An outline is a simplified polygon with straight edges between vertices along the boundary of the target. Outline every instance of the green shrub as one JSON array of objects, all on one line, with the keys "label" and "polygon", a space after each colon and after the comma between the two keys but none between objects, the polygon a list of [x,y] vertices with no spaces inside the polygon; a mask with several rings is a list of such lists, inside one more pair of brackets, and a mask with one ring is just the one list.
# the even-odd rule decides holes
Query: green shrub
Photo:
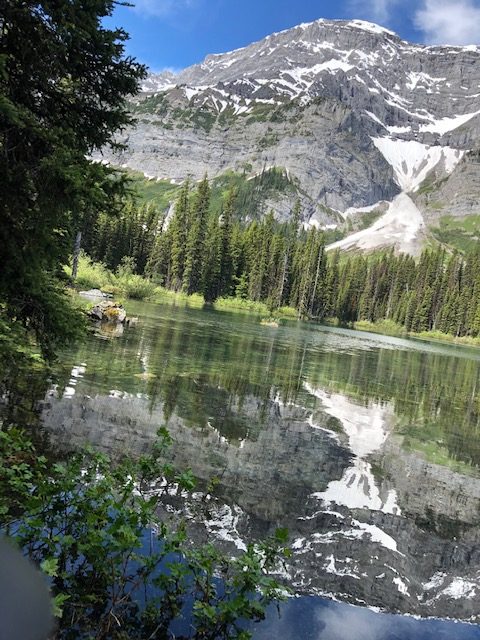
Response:
[{"label": "green shrub", "polygon": [[[271,315],[271,311],[265,302],[251,300],[239,297],[227,297],[223,298],[219,298],[214,304],[216,309],[230,309],[241,310],[264,315]],[[284,317],[288,317],[297,318],[297,312],[293,307],[284,306],[274,310],[274,315],[279,318]]]},{"label": "green shrub", "polygon": [[182,292],[178,292],[167,289],[162,286],[156,286],[153,301],[159,303],[165,303],[170,302],[174,303],[183,302],[189,307],[202,308],[205,303],[203,296],[198,293],[188,295]]},{"label": "green shrub", "polygon": [[354,327],[356,330],[367,331],[397,337],[406,337],[408,334],[407,330],[402,326],[389,319],[385,319],[372,322],[365,320],[358,321],[354,323]]},{"label": "green shrub", "polygon": [[130,257],[124,257],[116,272],[114,280],[115,286],[125,297],[139,300],[143,300],[150,297],[154,294],[156,287],[155,283],[148,279],[134,273],[136,265],[134,259]]},{"label": "green shrub", "polygon": [[154,294],[156,287],[154,283],[147,279],[137,274],[132,274],[127,276],[116,277],[115,280],[116,287],[125,297],[139,300],[143,300],[149,298]]},{"label": "green shrub", "polygon": [[283,590],[268,574],[275,566],[282,554],[289,555],[284,547],[286,531],[281,530],[269,541],[251,545],[235,560],[223,556],[210,544],[192,549],[183,522],[171,530],[158,514],[163,497],[175,487],[190,494],[196,484],[191,472],[178,473],[162,460],[166,447],[172,442],[165,428],[161,428],[151,455],[141,457],[138,461],[127,459],[115,464],[103,454],[88,452],[69,456],[65,462],[49,461],[35,446],[24,432],[12,428],[0,433],[0,532],[12,540],[47,576],[52,594],[54,613],[57,619],[56,639],[91,638],[98,640],[141,640],[172,637],[171,624],[183,618],[190,639],[225,638],[245,640],[251,637],[242,624],[245,620],[256,621],[263,619],[265,607],[274,600],[282,597]]},{"label": "green shrub", "polygon": [[[74,284],[79,289],[103,289],[113,284],[113,276],[104,264],[94,262],[84,253],[82,251],[79,257],[77,277]],[[66,271],[70,277],[71,275],[71,268],[67,268]]]}]

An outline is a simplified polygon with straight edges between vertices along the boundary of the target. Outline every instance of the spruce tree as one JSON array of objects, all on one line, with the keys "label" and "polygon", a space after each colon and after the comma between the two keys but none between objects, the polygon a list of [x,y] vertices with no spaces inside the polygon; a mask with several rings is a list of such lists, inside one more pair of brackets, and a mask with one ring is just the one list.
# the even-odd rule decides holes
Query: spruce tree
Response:
[{"label": "spruce tree", "polygon": [[227,195],[225,203],[219,220],[220,230],[220,275],[219,296],[227,296],[231,293],[233,277],[236,268],[233,249],[233,216],[236,197],[236,191],[231,188]]},{"label": "spruce tree", "polygon": [[190,212],[190,224],[187,235],[187,240],[185,252],[185,261],[183,275],[183,283],[182,288],[185,293],[190,294],[201,290],[202,282],[202,274],[203,264],[205,257],[205,241],[206,231],[210,201],[210,190],[207,175],[198,185]]},{"label": "spruce tree", "polygon": [[202,279],[202,290],[205,302],[210,303],[214,302],[219,297],[221,290],[221,242],[222,238],[221,229],[217,216],[211,215],[208,224],[204,267]]},{"label": "spruce tree", "polygon": [[186,257],[186,248],[190,215],[190,202],[189,198],[190,186],[189,179],[185,180],[175,205],[174,213],[170,223],[169,232],[171,243],[167,285],[170,288],[176,291],[180,290],[182,286]]},{"label": "spruce tree", "polygon": [[111,168],[91,160],[93,153],[107,146],[117,146],[115,135],[132,121],[125,99],[135,93],[146,70],[124,54],[124,44],[128,36],[123,30],[107,28],[105,18],[112,14],[116,3],[112,0],[91,0],[87,2],[60,0],[3,0],[0,13],[0,182],[2,189],[0,208],[0,245],[2,253],[2,267],[0,271],[0,309],[4,320],[22,325],[35,334],[45,353],[50,356],[55,343],[69,336],[73,325],[67,299],[62,293],[63,268],[68,262],[75,237],[91,214],[113,209],[118,201],[115,196],[124,191],[124,180]]}]

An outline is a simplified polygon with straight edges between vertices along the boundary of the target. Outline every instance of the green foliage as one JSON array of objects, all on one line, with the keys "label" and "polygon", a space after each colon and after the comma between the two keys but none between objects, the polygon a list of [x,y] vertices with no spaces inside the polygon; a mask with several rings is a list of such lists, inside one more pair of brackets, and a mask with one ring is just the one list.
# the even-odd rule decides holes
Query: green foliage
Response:
[{"label": "green foliage", "polygon": [[160,93],[150,96],[136,103],[132,103],[130,106],[133,112],[139,114],[148,114],[165,115],[168,111],[168,101],[165,93]]},{"label": "green foliage", "polygon": [[125,296],[129,298],[140,300],[152,297],[155,291],[155,284],[150,280],[134,273],[136,266],[133,258],[124,257],[115,274],[114,283],[115,287]]},{"label": "green foliage", "polygon": [[132,183],[132,189],[137,199],[142,203],[153,203],[158,210],[163,212],[169,208],[171,202],[176,200],[181,187],[179,185],[173,184],[168,180],[148,179],[141,173],[130,170],[124,171]]},{"label": "green foliage", "polygon": [[363,212],[347,219],[342,226],[346,230],[338,234],[344,236],[348,233],[351,233],[365,229],[369,227],[383,215],[384,211],[381,207],[370,211]]},{"label": "green foliage", "polygon": [[83,248],[94,260],[103,261],[110,269],[115,270],[125,257],[132,258],[135,264],[136,273],[143,273],[153,249],[156,235],[164,223],[164,218],[153,204],[149,203],[138,204],[130,198],[123,202],[117,215],[101,213],[92,224],[88,235],[84,235]]},{"label": "green foliage", "polygon": [[145,69],[124,55],[125,31],[106,28],[104,18],[112,13],[115,3],[111,0],[41,2],[6,0],[2,4],[2,27],[0,35],[0,181],[2,188],[0,207],[0,245],[2,249],[2,268],[0,272],[0,296],[4,317],[34,334],[46,356],[52,356],[56,341],[64,342],[76,333],[73,329],[75,322],[66,296],[61,293],[62,269],[68,260],[75,232],[88,226],[92,213],[114,207],[116,195],[124,191],[124,181],[110,168],[90,160],[92,153],[108,145],[115,146],[114,135],[131,121],[124,99],[137,91],[137,84]]},{"label": "green foliage", "polygon": [[210,187],[206,176],[199,184],[195,194],[194,202],[191,207],[190,222],[187,238],[187,242],[185,258],[185,267],[182,276],[183,283],[182,288],[185,293],[190,294],[197,292],[200,288],[202,283],[202,274],[204,266],[205,257],[204,253],[205,249],[205,239],[210,201]]},{"label": "green foliage", "polygon": [[258,142],[258,148],[261,150],[274,146],[279,143],[279,135],[275,133],[271,132],[267,132]]},{"label": "green foliage", "polygon": [[181,302],[186,303],[186,306],[200,308],[204,306],[204,299],[202,295],[198,294],[194,294],[188,295],[184,293],[167,289],[161,286],[156,286],[152,301],[162,303],[170,302],[174,304]]},{"label": "green foliage", "polygon": [[[115,294],[129,298],[141,300],[152,297],[155,294],[156,284],[146,278],[134,273],[136,267],[134,259],[126,256],[122,260],[115,273],[113,273],[102,263],[93,262],[86,254],[82,252],[79,257],[78,275],[75,284],[78,289],[99,289],[105,292]],[[70,268],[65,268],[68,275],[70,272]]]},{"label": "green foliage", "polygon": [[57,622],[56,639],[90,638],[114,640],[170,637],[170,625],[184,619],[183,632],[176,638],[249,638],[251,634],[244,630],[244,622],[263,620],[266,605],[282,596],[281,588],[268,574],[285,553],[286,534],[282,531],[272,540],[250,545],[245,553],[232,560],[221,555],[211,544],[193,550],[188,543],[185,526],[182,522],[171,531],[157,514],[163,499],[171,491],[191,491],[195,485],[190,471],[178,475],[161,459],[171,440],[167,430],[161,429],[151,455],[141,457],[138,461],[125,459],[114,464],[105,456],[91,451],[71,456],[64,462],[53,462],[40,453],[23,431],[12,428],[0,433],[0,520],[2,533],[11,538],[27,556],[39,566],[49,579]]},{"label": "green foliage", "polygon": [[406,329],[402,326],[391,320],[379,320],[375,322],[371,322],[367,320],[362,320],[355,322],[354,327],[357,330],[372,332],[392,336],[405,337],[408,335]]},{"label": "green foliage", "polygon": [[232,213],[234,217],[244,220],[259,218],[266,200],[273,197],[278,198],[279,194],[296,193],[297,187],[287,174],[285,170],[279,167],[274,167],[263,171],[258,175],[247,177],[244,173],[228,172],[212,180],[212,209],[220,215],[223,204],[229,192],[234,191],[236,195]]},{"label": "green foliage", "polygon": [[[79,256],[77,278],[75,282],[76,287],[80,289],[98,289],[103,290],[108,287],[113,285],[113,275],[103,263],[96,263],[82,251]],[[71,275],[71,268],[66,266],[65,270],[68,275]]]},{"label": "green foliage", "polygon": [[35,350],[40,350],[42,357],[49,360],[54,358],[57,348],[61,345],[72,342],[81,336],[85,325],[82,317],[71,304],[71,299],[61,282],[60,278],[53,277],[46,273],[35,274],[35,288],[32,279],[27,297],[22,297],[22,292],[19,288],[19,296],[23,301],[24,307],[20,313],[15,310],[17,302],[13,305],[0,299],[0,366],[5,360],[12,361],[20,353],[27,354]]},{"label": "green foliage", "polygon": [[451,247],[462,252],[468,252],[475,248],[479,241],[480,237],[480,214],[478,215],[470,215],[464,218],[455,218],[451,216],[442,216],[437,227],[429,228],[432,234],[436,240],[443,244]]},{"label": "green foliage", "polygon": [[276,108],[272,105],[256,103],[251,110],[247,113],[246,124],[251,125],[258,122],[266,122],[270,120],[275,109]]},{"label": "green foliage", "polygon": [[[251,176],[247,175],[252,171],[252,164],[246,163],[243,173],[229,171],[211,180],[210,209],[218,215],[222,213],[224,203],[229,193],[234,191],[236,195],[232,214],[235,219],[247,220],[254,218],[258,219],[263,211],[265,200],[272,198],[278,198],[280,194],[295,194],[298,190],[298,186],[281,167],[276,167],[264,170],[259,175]],[[173,184],[169,181],[148,179],[139,173],[126,170],[125,174],[133,183],[134,191],[140,202],[153,205],[158,211],[165,212],[173,201],[177,201],[179,193],[183,186]]]},{"label": "green foliage", "polygon": [[132,111],[136,114],[147,114],[161,116],[162,120],[157,121],[158,126],[171,129],[175,125],[180,128],[187,126],[197,129],[202,129],[208,133],[217,121],[217,118],[223,125],[228,116],[225,114],[218,115],[207,108],[193,108],[189,106],[183,108],[179,106],[174,107],[169,103],[167,95],[164,92],[153,96],[149,96],[141,101],[131,105]]}]

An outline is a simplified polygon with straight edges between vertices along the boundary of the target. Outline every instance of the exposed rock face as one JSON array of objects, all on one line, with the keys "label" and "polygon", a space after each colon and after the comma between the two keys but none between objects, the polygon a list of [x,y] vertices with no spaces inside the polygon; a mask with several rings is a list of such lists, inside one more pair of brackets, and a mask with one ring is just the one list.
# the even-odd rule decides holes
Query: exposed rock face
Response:
[{"label": "exposed rock face", "polygon": [[[381,200],[391,201],[402,191],[411,195],[428,178],[442,179],[453,171],[467,150],[477,147],[480,135],[480,49],[476,47],[425,46],[408,43],[386,29],[361,21],[334,21],[320,20],[272,35],[243,49],[207,57],[201,64],[190,67],[177,75],[150,76],[132,107],[139,120],[137,127],[126,132],[127,150],[119,156],[106,155],[107,160],[139,170],[153,177],[181,180],[189,174],[198,180],[207,170],[211,177],[230,169],[256,174],[267,166],[283,166],[297,183],[307,219],[316,224],[338,224],[347,208],[367,207]],[[271,204],[281,217],[287,216],[292,203],[280,198]],[[393,229],[399,216],[408,217],[411,212],[410,204],[404,211],[394,211]],[[461,186],[470,179],[469,174],[458,177]],[[425,208],[421,201],[419,207],[421,216]]]},{"label": "exposed rock face", "polygon": [[[168,114],[164,120],[168,127],[159,125],[158,116],[143,115],[135,130],[130,131],[125,141],[129,149],[115,161],[143,171],[149,175],[180,180],[189,175],[198,180],[207,172],[211,177],[232,169],[242,172],[246,166],[253,175],[260,173],[265,167],[285,167],[306,194],[307,217],[332,222],[337,220],[317,205],[341,210],[350,207],[392,198],[399,190],[393,180],[393,171],[363,129],[360,119],[348,108],[332,100],[316,101],[305,106],[293,103],[286,106],[266,105],[259,116],[244,114],[230,117],[227,127],[216,118],[209,129],[176,123],[176,110],[190,110],[193,118],[196,112],[182,96],[170,104]],[[272,203],[275,209],[281,213],[281,208]]]},{"label": "exposed rock face", "polygon": [[425,222],[434,224],[441,217],[445,215],[461,218],[471,215],[480,215],[480,155],[476,153],[466,154],[447,179],[432,180],[425,184],[415,199],[424,216]]}]

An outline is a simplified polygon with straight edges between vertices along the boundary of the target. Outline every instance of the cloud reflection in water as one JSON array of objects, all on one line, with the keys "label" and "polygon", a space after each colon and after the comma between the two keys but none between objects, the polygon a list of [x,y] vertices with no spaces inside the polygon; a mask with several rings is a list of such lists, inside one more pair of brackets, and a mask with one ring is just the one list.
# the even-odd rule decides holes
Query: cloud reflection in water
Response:
[{"label": "cloud reflection in water", "polygon": [[318,597],[301,597],[290,599],[281,605],[279,616],[275,607],[271,607],[265,621],[255,627],[253,636],[254,640],[352,640],[480,640],[480,626],[435,619],[419,619],[397,615],[377,613],[368,609],[331,601]]}]

